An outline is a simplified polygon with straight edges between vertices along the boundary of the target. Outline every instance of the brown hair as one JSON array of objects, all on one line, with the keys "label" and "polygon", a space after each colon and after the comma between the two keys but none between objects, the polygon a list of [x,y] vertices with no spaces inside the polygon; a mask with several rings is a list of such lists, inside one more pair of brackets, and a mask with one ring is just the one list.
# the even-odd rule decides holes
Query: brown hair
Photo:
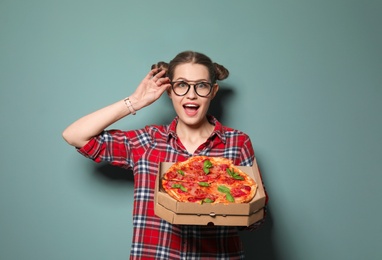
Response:
[{"label": "brown hair", "polygon": [[205,66],[208,69],[211,83],[215,83],[217,79],[218,80],[222,80],[226,79],[229,75],[229,71],[223,66],[217,63],[213,62],[209,57],[204,54],[198,52],[190,51],[185,51],[180,53],[173,59],[168,63],[162,61],[152,65],[151,69],[159,68],[159,71],[166,70],[166,76],[172,80],[174,73],[176,67],[181,64],[188,63],[200,64]]}]

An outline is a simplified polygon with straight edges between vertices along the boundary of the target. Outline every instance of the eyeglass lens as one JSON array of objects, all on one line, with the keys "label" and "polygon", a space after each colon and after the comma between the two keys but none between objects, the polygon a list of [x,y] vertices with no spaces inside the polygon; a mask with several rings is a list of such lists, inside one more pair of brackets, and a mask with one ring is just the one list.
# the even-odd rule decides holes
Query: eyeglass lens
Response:
[{"label": "eyeglass lens", "polygon": [[194,86],[194,89],[195,91],[198,95],[203,97],[208,96],[211,91],[212,88],[210,83],[206,82],[201,82],[193,84],[190,84],[186,82],[182,81],[176,81],[178,82],[173,82],[173,91],[174,91],[176,95],[182,96],[187,94],[191,86]]}]

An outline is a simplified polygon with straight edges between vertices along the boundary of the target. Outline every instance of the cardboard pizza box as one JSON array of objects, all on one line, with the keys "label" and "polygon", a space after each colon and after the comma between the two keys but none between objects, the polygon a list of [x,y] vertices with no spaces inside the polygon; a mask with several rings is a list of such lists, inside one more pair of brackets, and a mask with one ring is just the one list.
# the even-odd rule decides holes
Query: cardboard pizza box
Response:
[{"label": "cardboard pizza box", "polygon": [[239,168],[255,180],[258,187],[254,197],[249,203],[232,203],[226,204],[220,203],[212,204],[206,203],[202,204],[190,202],[180,202],[174,199],[164,191],[161,182],[162,176],[173,163],[171,162],[163,162],[159,164],[158,175],[157,175],[154,199],[155,206],[154,209],[156,215],[173,224],[194,225],[206,225],[229,226],[248,226],[260,220],[264,217],[264,209],[266,198],[264,189],[257,164],[255,159],[253,167],[237,166]]}]

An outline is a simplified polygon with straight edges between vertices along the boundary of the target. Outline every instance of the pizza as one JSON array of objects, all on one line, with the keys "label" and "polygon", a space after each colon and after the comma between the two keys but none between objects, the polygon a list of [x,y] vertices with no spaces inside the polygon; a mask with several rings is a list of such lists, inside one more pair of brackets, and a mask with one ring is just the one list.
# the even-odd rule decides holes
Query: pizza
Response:
[{"label": "pizza", "polygon": [[211,203],[245,203],[251,201],[256,194],[257,186],[256,182],[244,172],[233,164],[232,160],[221,157],[194,156],[185,161],[174,163],[164,174],[161,181],[163,189],[173,198],[180,202]]}]

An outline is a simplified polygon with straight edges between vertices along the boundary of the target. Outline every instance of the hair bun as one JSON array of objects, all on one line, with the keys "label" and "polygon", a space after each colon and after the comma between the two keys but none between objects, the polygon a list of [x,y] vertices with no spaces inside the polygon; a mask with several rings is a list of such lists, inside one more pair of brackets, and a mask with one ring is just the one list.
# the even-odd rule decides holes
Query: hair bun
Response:
[{"label": "hair bun", "polygon": [[216,80],[222,80],[226,79],[229,75],[229,71],[223,66],[217,63],[214,63],[215,71]]},{"label": "hair bun", "polygon": [[161,61],[157,63],[152,65],[151,68],[152,69],[158,69],[157,73],[154,74],[156,74],[163,70],[167,71],[166,72],[166,74],[162,77],[166,77],[167,76],[167,72],[169,64],[165,62]]}]

